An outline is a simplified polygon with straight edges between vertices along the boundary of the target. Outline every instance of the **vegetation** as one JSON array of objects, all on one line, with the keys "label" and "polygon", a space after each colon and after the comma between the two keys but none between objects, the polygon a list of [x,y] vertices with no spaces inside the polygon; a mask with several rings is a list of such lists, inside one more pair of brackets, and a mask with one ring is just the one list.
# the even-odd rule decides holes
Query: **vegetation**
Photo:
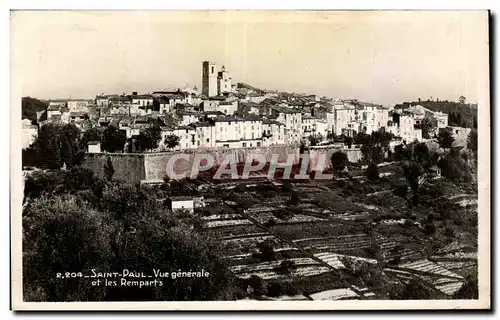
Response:
[{"label": "vegetation", "polygon": [[140,132],[138,139],[138,143],[140,150],[149,150],[158,148],[160,140],[161,140],[161,130],[159,126],[157,125],[153,125]]},{"label": "vegetation", "polygon": [[449,115],[449,122],[448,120],[450,126],[455,126],[475,128],[477,127],[477,105],[469,104],[465,104],[444,100],[446,101],[442,101],[436,100],[434,101],[430,100],[422,101],[404,102],[400,104],[395,105],[395,109],[405,109],[411,106],[416,105],[422,105],[423,107],[432,111],[437,111],[445,113]]},{"label": "vegetation", "polygon": [[477,159],[478,143],[477,129],[472,129],[468,136],[467,144],[467,148],[472,151],[476,159]]},{"label": "vegetation", "polygon": [[422,131],[422,136],[424,139],[428,139],[432,138],[433,134],[434,134],[437,128],[437,121],[434,117],[430,116],[426,113],[425,117],[422,120],[419,127]]},{"label": "vegetation", "polygon": [[80,130],[73,124],[48,123],[41,126],[38,135],[36,139],[23,155],[23,165],[34,166],[45,169],[59,169],[65,165],[69,168],[78,165],[83,161],[85,154],[85,150],[81,148],[80,135]]},{"label": "vegetation", "polygon": [[377,165],[373,163],[372,163],[367,166],[366,174],[367,178],[371,181],[375,181],[378,180],[380,175],[379,170]]},{"label": "vegetation", "polygon": [[324,137],[319,133],[314,133],[316,134],[311,134],[308,138],[310,146],[315,146],[317,145],[324,140]]},{"label": "vegetation", "polygon": [[111,158],[108,156],[106,159],[106,163],[104,167],[104,170],[105,176],[107,180],[111,180],[115,172],[115,170],[114,170]]},{"label": "vegetation", "polygon": [[175,147],[180,145],[180,139],[178,136],[174,135],[169,135],[165,138],[164,142],[165,146],[169,149],[174,149]]},{"label": "vegetation", "polygon": [[22,119],[28,119],[33,122],[31,123],[36,123],[37,121],[37,112],[45,111],[48,107],[48,103],[45,102],[34,98],[28,97],[23,97],[22,100]]},{"label": "vegetation", "polygon": [[341,151],[337,151],[331,154],[331,164],[333,169],[337,172],[341,172],[346,167],[348,163],[348,159],[347,154]]},{"label": "vegetation", "polygon": [[108,126],[103,133],[101,146],[103,151],[112,152],[120,152],[124,150],[125,143],[126,141],[126,137],[123,131],[118,129],[113,126]]},{"label": "vegetation", "polygon": [[444,128],[439,131],[437,138],[439,145],[442,148],[446,151],[446,149],[450,149],[452,147],[454,140],[453,135],[450,128]]},{"label": "vegetation", "polygon": [[[218,243],[198,233],[193,226],[193,217],[183,214],[172,213],[140,186],[118,181],[99,181],[83,169],[75,168],[70,171],[49,173],[38,172],[28,178],[25,192],[30,196],[23,211],[23,277],[24,297],[26,301],[164,301],[173,300],[180,301],[232,299],[232,277],[220,261],[220,248]],[[124,268],[150,274],[154,268],[167,272],[181,271],[204,271],[209,273],[209,277],[193,278],[181,277],[174,280],[168,277],[158,279],[163,283],[144,287],[93,286],[91,279],[78,278],[57,279],[58,273],[81,272],[90,276],[92,268],[99,271],[120,271]]]}]

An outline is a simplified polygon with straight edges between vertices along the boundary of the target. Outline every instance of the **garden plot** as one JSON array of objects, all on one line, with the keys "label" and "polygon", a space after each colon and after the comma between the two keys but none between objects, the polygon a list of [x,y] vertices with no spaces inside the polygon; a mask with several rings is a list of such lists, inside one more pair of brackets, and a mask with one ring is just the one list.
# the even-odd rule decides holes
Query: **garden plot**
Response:
[{"label": "garden plot", "polygon": [[350,288],[342,288],[338,289],[328,290],[320,292],[319,292],[312,294],[310,294],[310,297],[314,300],[355,300],[360,299],[360,296]]},{"label": "garden plot", "polygon": [[426,285],[430,286],[446,295],[451,296],[463,286],[464,282],[460,280],[445,277],[437,278],[429,276],[417,275],[416,278],[423,280]]},{"label": "garden plot", "polygon": [[374,295],[376,294],[369,289],[370,288],[364,287],[359,287],[355,285],[353,285],[352,284],[351,289],[357,293],[362,297],[366,299],[374,299],[376,295]]},{"label": "garden plot", "polygon": [[[232,255],[225,256],[224,259],[229,266],[246,265],[253,264],[261,262],[261,260],[258,256],[258,252],[254,252]],[[278,259],[287,259],[287,260],[295,258],[302,258],[307,256],[307,254],[297,248],[293,248],[286,245],[282,248],[274,249],[275,258]]]},{"label": "garden plot", "polygon": [[[418,251],[413,248],[406,247],[408,244],[408,240],[406,237],[397,235],[390,239],[382,235],[377,234],[375,238],[379,248],[381,256],[384,261],[389,261],[395,259],[402,259],[400,260],[412,259],[420,257],[421,255]],[[419,244],[412,243],[411,246],[419,246]]]},{"label": "garden plot", "polygon": [[226,220],[233,219],[241,219],[241,214],[237,213],[226,213],[224,214],[215,214],[207,216],[203,216],[200,218],[204,221]]},{"label": "garden plot", "polygon": [[435,260],[445,259],[449,259],[451,260],[455,259],[459,260],[463,259],[472,260],[477,260],[477,252],[462,252],[458,251],[460,252],[452,252],[444,254],[437,256],[432,256],[431,258]]},{"label": "garden plot", "polygon": [[397,268],[406,271],[411,272],[415,272],[418,274],[422,274],[433,276],[442,277],[446,277],[456,279],[463,280],[463,277],[442,267],[437,264],[426,259],[421,259],[423,260],[419,260],[402,263],[397,266]]},{"label": "garden plot", "polygon": [[371,214],[370,213],[365,211],[366,212],[353,212],[337,213],[333,215],[332,214],[333,218],[349,221],[360,220],[365,219],[371,216]]},{"label": "garden plot", "polygon": [[301,292],[314,293],[321,292],[326,290],[330,290],[350,287],[353,284],[358,280],[349,278],[344,272],[340,271],[331,271],[315,275],[311,275],[307,277],[294,278],[293,282],[295,287]]},{"label": "garden plot", "polygon": [[256,271],[268,270],[272,270],[280,266],[283,261],[292,261],[295,265],[297,267],[308,265],[315,265],[319,266],[319,263],[311,258],[292,258],[294,259],[280,260],[266,262],[262,262],[257,264],[249,265],[237,265],[229,267],[232,272],[236,274],[245,273],[250,273]]},{"label": "garden plot", "polygon": [[286,279],[298,277],[307,277],[321,274],[330,272],[330,269],[319,264],[315,265],[308,265],[300,266],[293,270],[289,273],[285,274],[275,270],[271,268],[271,269],[251,271],[245,273],[241,273],[237,274],[237,277],[243,279],[249,278],[253,275],[259,276],[261,278],[265,280]]},{"label": "garden plot", "polygon": [[214,220],[208,221],[204,223],[205,228],[224,227],[228,226],[245,225],[250,225],[253,223],[249,220],[244,218],[240,218],[238,219],[228,219]]},{"label": "garden plot", "polygon": [[441,261],[437,260],[437,261],[434,260],[435,263],[442,267],[447,269],[451,271],[460,272],[464,270],[464,269],[468,269],[473,267],[477,265],[475,261],[459,261],[461,260],[453,261],[454,260],[446,261]]},{"label": "garden plot", "polygon": [[346,269],[345,265],[341,262],[337,254],[332,253],[328,252],[324,252],[322,253],[314,254],[315,257],[320,259],[332,267],[336,269]]},{"label": "garden plot", "polygon": [[275,301],[302,301],[306,300],[309,301],[310,299],[301,294],[293,296],[284,295],[277,298],[268,298]]},{"label": "garden plot", "polygon": [[383,271],[386,275],[395,277],[399,280],[408,281],[416,277],[415,276],[413,273],[412,273],[408,271],[399,270],[391,268],[385,268]]},{"label": "garden plot", "polygon": [[319,221],[312,223],[298,223],[286,225],[278,225],[273,228],[273,231],[287,239],[294,240],[298,240],[312,238],[321,238],[338,236],[343,235],[350,235],[362,232],[363,228],[359,226],[345,224],[340,222],[330,220],[328,221]]},{"label": "garden plot", "polygon": [[271,210],[273,211],[262,212],[264,211],[259,212],[255,212],[251,213],[247,211],[247,213],[250,213],[252,217],[258,221],[258,222],[263,224],[271,220],[274,220],[276,224],[287,224],[302,223],[315,222],[324,221],[328,221],[328,219],[321,218],[308,215],[292,213],[290,217],[285,219],[281,219],[275,216],[272,212],[277,210]]},{"label": "garden plot", "polygon": [[205,228],[204,231],[207,235],[214,237],[218,239],[229,239],[237,237],[243,237],[251,235],[255,235],[264,233],[268,233],[266,230],[254,224],[245,224],[241,225],[231,225],[221,226],[209,228]]},{"label": "garden plot", "polygon": [[464,283],[461,281],[451,279],[447,278],[440,278],[432,282],[432,284],[435,288],[444,293],[447,295],[452,295],[462,287]]},{"label": "garden plot", "polygon": [[356,256],[351,256],[334,253],[328,252],[322,252],[314,254],[315,257],[323,261],[329,265],[336,269],[344,269],[346,268],[342,260],[345,259],[352,263],[358,264],[363,263],[378,264],[377,260]]},{"label": "garden plot", "polygon": [[461,243],[457,241],[455,241],[451,243],[440,249],[436,252],[438,256],[439,255],[455,252],[460,251],[473,251],[473,253],[476,249],[472,246],[469,244],[465,243]]},{"label": "garden plot", "polygon": [[297,240],[293,242],[307,250],[313,249],[322,251],[327,250],[332,252],[349,253],[360,253],[367,249],[372,247],[372,242],[370,236],[367,234],[352,234],[348,235],[329,237],[323,237],[309,238]]}]

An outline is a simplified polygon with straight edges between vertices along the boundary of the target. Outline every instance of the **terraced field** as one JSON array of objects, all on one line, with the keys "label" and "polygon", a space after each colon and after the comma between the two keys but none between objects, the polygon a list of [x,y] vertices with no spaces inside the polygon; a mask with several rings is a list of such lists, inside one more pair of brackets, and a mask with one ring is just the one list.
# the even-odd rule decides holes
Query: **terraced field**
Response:
[{"label": "terraced field", "polygon": [[[260,195],[257,187],[248,191],[238,190],[249,203],[244,209],[235,205],[237,201],[228,206],[216,201],[207,209],[202,218],[204,232],[222,242],[224,248],[223,257],[228,269],[242,282],[256,276],[268,284],[277,283],[292,284],[295,290],[293,294],[265,298],[275,300],[289,299],[338,300],[387,298],[387,288],[418,279],[438,295],[451,296],[464,286],[466,276],[477,267],[477,252],[473,244],[464,245],[462,241],[448,244],[426,259],[428,250],[426,235],[422,224],[399,218],[397,211],[388,211],[378,205],[367,203],[356,203],[340,196],[324,185],[300,183],[294,186],[294,190],[298,191],[301,202],[290,205],[290,196],[282,192],[274,192],[272,197]],[[262,248],[263,243],[269,247],[272,254],[266,258]],[[379,268],[381,275],[371,280]],[[465,196],[459,195],[455,199],[460,202]],[[380,268],[382,261],[386,268]],[[290,267],[283,269],[285,264]]]}]

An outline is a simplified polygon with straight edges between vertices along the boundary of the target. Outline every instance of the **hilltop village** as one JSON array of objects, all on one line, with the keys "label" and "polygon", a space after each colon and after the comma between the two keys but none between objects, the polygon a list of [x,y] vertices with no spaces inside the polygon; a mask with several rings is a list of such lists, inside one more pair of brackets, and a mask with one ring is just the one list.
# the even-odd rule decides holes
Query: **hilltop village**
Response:
[{"label": "hilltop village", "polygon": [[[75,99],[49,100],[46,110],[39,110],[35,120],[23,119],[23,148],[27,148],[35,139],[40,125],[50,122],[73,123],[83,132],[90,130],[103,130],[109,127],[117,128],[122,137],[123,145],[113,146],[112,152],[159,152],[173,150],[185,150],[201,148],[239,148],[281,145],[323,145],[333,142],[345,142],[341,137],[353,137],[358,133],[369,134],[381,130],[392,134],[395,140],[407,142],[420,141],[435,136],[440,129],[448,127],[448,114],[432,111],[417,104],[405,109],[397,109],[353,99],[345,100],[318,96],[257,89],[241,83],[235,84],[224,66],[220,67],[212,62],[204,61],[202,65],[202,87],[200,92],[196,87],[146,93],[97,95],[93,100]],[[140,133],[152,125],[158,128],[158,139],[151,146],[138,143]],[[104,152],[101,139],[88,141],[87,152]],[[452,131],[458,135],[468,135],[467,128],[456,128]],[[430,118],[436,123],[432,128],[422,124]]]},{"label": "hilltop village", "polygon": [[[98,95],[92,100],[49,100],[23,109],[23,162],[24,170],[23,231],[23,267],[24,297],[26,301],[134,301],[259,300],[477,299],[477,233],[477,132],[471,119],[459,119],[459,114],[439,112],[433,101],[419,101],[394,108],[373,103],[259,89],[246,84],[234,83],[227,69],[205,60],[202,64],[202,89],[186,88],[145,93]],[[215,152],[241,154],[250,149],[288,150],[313,153],[324,149],[328,154],[328,165],[321,170],[334,176],[330,180],[294,179],[299,163],[293,165],[291,178],[284,179],[283,168],[271,179],[257,171],[247,180],[213,179],[213,172],[206,172],[195,179],[170,179],[161,175],[150,179],[167,162],[154,162],[165,155],[211,150]],[[54,282],[54,274],[63,270],[97,270],[112,272],[123,268],[148,273],[151,269],[172,270],[188,273],[204,270],[212,276],[198,279],[162,279],[163,287],[146,288],[92,287],[82,279]],[[458,103],[446,103],[477,113],[477,106],[467,104],[463,96]]]}]

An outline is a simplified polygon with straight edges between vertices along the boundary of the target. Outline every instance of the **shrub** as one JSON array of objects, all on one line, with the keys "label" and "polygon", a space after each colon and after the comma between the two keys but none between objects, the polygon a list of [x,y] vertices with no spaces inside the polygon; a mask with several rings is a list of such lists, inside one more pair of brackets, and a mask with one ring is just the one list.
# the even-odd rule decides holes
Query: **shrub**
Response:
[{"label": "shrub", "polygon": [[262,279],[259,276],[253,275],[248,279],[247,284],[251,289],[253,289],[254,294],[261,295],[262,295],[266,293]]},{"label": "shrub", "polygon": [[371,163],[366,170],[365,175],[366,173],[367,178],[372,181],[375,181],[379,179],[379,169],[377,165],[373,163]]},{"label": "shrub", "polygon": [[274,281],[270,283],[267,289],[267,295],[270,297],[279,297],[285,294],[286,292],[284,285],[282,283]]},{"label": "shrub", "polygon": [[263,241],[258,244],[258,247],[260,252],[260,256],[262,260],[266,261],[270,261],[274,259],[275,258],[275,254],[273,246],[271,242],[269,241]]},{"label": "shrub", "polygon": [[270,218],[264,225],[266,227],[271,227],[276,225],[276,220],[274,218]]},{"label": "shrub", "polygon": [[294,262],[290,260],[285,260],[280,263],[280,265],[275,270],[281,273],[288,274],[292,272],[295,268],[296,267]]}]

